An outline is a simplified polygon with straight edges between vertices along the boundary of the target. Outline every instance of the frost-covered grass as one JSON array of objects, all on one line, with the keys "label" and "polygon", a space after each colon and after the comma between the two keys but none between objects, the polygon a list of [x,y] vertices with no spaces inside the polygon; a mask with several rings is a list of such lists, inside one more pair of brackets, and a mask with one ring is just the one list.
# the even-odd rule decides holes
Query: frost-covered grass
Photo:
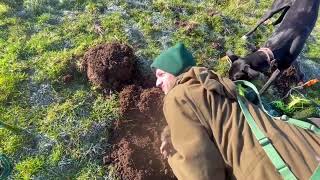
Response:
[{"label": "frost-covered grass", "polygon": [[[222,64],[215,62],[225,55],[225,50],[230,49],[241,56],[249,52],[248,47],[252,45],[261,45],[272,32],[273,27],[262,25],[248,42],[242,41],[241,36],[251,28],[271,4],[272,0],[264,0],[257,4],[255,0],[117,0],[23,0],[2,0],[0,4],[0,120],[7,123],[29,131],[30,135],[25,136],[17,135],[5,129],[0,129],[0,152],[7,154],[14,162],[14,171],[10,179],[117,179],[114,175],[115,168],[102,166],[102,153],[109,148],[108,139],[112,121],[118,118],[118,100],[117,93],[107,98],[98,93],[87,81],[85,75],[77,71],[77,64],[84,53],[89,47],[102,43],[116,41],[128,43],[134,48],[137,56],[143,60],[151,60],[164,49],[180,41],[184,42],[192,51],[197,60],[199,65],[206,65],[222,73],[225,71],[227,63]],[[319,62],[319,26],[318,24],[307,46],[305,55],[309,58]],[[73,76],[71,83],[65,84],[62,80],[64,76],[69,74]]]}]

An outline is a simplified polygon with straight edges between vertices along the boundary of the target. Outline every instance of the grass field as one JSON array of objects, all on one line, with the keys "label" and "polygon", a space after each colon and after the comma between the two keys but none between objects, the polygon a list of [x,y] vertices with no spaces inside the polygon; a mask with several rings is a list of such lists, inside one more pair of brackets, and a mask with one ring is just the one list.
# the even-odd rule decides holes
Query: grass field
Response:
[{"label": "grass field", "polygon": [[[137,57],[143,61],[151,61],[162,50],[179,41],[184,42],[194,54],[199,65],[204,65],[222,72],[225,67],[215,61],[225,55],[226,50],[230,49],[240,55],[248,54],[250,46],[262,45],[273,30],[272,26],[261,26],[248,42],[242,41],[241,36],[253,26],[271,4],[272,0],[263,0],[258,3],[254,0],[116,0],[0,0],[0,121],[19,127],[28,131],[29,135],[21,136],[5,129],[0,129],[0,152],[6,154],[14,162],[14,170],[10,179],[117,179],[114,174],[115,169],[111,166],[105,168],[102,161],[103,152],[111,146],[108,142],[109,134],[112,122],[119,117],[119,105],[117,92],[106,98],[94,87],[89,84],[85,75],[79,71],[78,66],[81,58],[88,48],[101,43],[118,41],[129,44],[134,48]],[[304,56],[320,63],[320,26],[318,22],[304,50]],[[73,78],[69,83],[64,79],[70,74]]]}]

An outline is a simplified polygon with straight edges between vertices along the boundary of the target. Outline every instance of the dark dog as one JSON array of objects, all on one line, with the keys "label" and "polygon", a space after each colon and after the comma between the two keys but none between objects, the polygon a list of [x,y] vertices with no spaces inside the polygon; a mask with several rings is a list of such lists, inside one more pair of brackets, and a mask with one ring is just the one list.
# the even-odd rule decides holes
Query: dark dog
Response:
[{"label": "dark dog", "polygon": [[272,5],[270,10],[266,12],[262,18],[259,21],[254,28],[243,36],[244,40],[245,39],[249,36],[263,23],[267,20],[271,18],[274,15],[282,11],[282,13],[278,19],[274,22],[273,21],[272,25],[276,25],[280,23],[283,19],[285,15],[288,10],[293,4],[295,0],[275,0]]},{"label": "dark dog", "polygon": [[227,54],[232,62],[231,68],[229,72],[229,77],[233,80],[243,79],[248,80],[253,79],[259,75],[259,72],[266,72],[270,67],[270,61],[275,60],[278,69],[282,71],[288,68],[295,60],[300,53],[307,39],[315,25],[318,16],[319,4],[319,0],[296,0],[286,11],[281,23],[272,36],[269,38],[264,47],[253,53],[243,58],[241,58],[229,52]]}]

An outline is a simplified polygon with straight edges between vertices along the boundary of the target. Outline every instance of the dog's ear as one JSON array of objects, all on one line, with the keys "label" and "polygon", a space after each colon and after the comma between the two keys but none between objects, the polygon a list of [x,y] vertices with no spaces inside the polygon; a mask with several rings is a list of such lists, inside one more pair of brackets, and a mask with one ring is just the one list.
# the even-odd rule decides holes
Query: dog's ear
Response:
[{"label": "dog's ear", "polygon": [[239,58],[239,57],[234,54],[231,50],[229,50],[226,52],[226,56],[228,56],[228,57],[231,61],[232,62],[233,62]]},{"label": "dog's ear", "polygon": [[247,73],[247,74],[249,77],[250,78],[258,77],[260,74],[260,72],[256,71],[251,68],[250,67],[250,66],[246,64],[243,68],[242,71],[246,73]]}]

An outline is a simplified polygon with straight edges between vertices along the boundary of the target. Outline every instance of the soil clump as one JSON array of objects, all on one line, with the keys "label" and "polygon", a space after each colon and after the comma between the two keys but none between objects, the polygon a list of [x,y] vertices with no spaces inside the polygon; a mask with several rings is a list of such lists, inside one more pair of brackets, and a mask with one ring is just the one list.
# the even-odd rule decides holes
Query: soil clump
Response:
[{"label": "soil clump", "polygon": [[[301,72],[299,67],[297,63],[293,63],[291,66],[279,74],[275,81],[274,80],[273,86],[280,97],[284,96],[291,88],[297,86],[303,82],[303,73]],[[276,70],[276,65],[272,65],[272,72]],[[271,72],[267,75],[270,77],[271,76]]]},{"label": "soil clump", "polygon": [[117,43],[110,43],[106,44],[102,44],[92,48],[87,51],[82,59],[81,65],[81,69],[86,71],[89,81],[94,85],[102,89],[106,89],[105,88],[118,90],[122,88],[126,84],[130,83],[130,81],[134,73],[134,69],[136,58],[134,55],[133,49],[129,46],[125,44]]}]

